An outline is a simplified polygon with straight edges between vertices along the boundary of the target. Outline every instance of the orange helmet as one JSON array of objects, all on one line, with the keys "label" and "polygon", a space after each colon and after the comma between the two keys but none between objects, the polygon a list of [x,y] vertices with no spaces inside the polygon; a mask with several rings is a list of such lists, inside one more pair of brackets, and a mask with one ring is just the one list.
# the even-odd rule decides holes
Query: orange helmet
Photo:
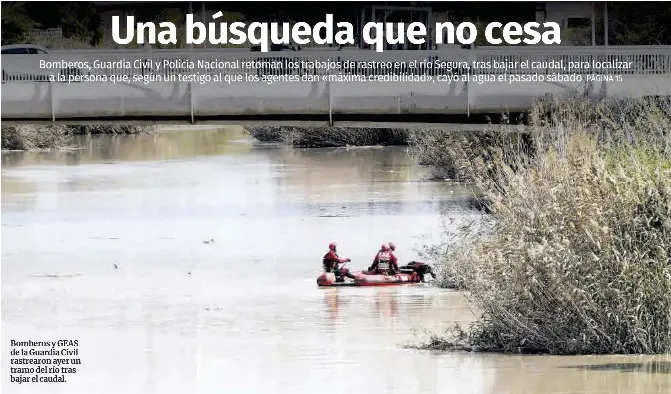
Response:
[{"label": "orange helmet", "polygon": [[387,245],[386,244],[382,244],[380,250],[384,252],[388,251],[389,249]]},{"label": "orange helmet", "polygon": [[335,251],[336,249],[336,243],[332,242],[329,245],[329,249]]},{"label": "orange helmet", "polygon": [[388,244],[389,248],[391,251],[395,251],[396,248],[394,243],[390,242]]}]

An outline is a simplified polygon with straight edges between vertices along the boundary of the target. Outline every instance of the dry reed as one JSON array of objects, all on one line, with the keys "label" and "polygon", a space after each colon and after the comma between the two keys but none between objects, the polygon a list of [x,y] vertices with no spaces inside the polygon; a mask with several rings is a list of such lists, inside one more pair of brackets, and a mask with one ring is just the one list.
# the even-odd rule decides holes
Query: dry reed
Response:
[{"label": "dry reed", "polygon": [[48,124],[44,125],[26,124],[18,125],[3,125],[1,131],[2,149],[13,150],[48,149],[55,149],[67,147],[71,144],[73,136],[79,135],[100,134],[139,134],[152,132],[156,130],[155,125],[105,125],[101,124],[79,125],[64,125]]},{"label": "dry reed", "polygon": [[483,163],[468,170],[492,214],[474,221],[447,235],[444,243],[429,250],[441,262],[442,285],[463,289],[478,318],[469,328],[454,327],[443,337],[433,337],[425,347],[435,349],[462,349],[505,352],[537,352],[555,354],[634,353],[671,353],[671,107],[668,102],[648,99],[632,100],[609,99],[601,101],[552,99],[537,104],[531,114],[532,123],[533,153],[517,144],[503,145],[487,152],[488,156],[462,158],[464,163]]}]

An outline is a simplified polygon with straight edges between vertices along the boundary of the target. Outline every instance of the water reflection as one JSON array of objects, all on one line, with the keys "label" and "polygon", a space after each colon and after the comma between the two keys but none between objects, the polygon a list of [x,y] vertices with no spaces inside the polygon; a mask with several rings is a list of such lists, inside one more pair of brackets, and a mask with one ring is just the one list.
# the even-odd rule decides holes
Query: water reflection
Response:
[{"label": "water reflection", "polygon": [[342,295],[340,295],[339,289],[323,289],[324,293],[323,297],[328,317],[329,327],[332,328],[336,326],[341,316],[341,309],[349,303],[349,299]]},{"label": "water reflection", "polygon": [[[377,293],[375,298],[374,307],[371,311],[372,315],[383,321],[393,324],[395,319],[398,315],[399,311],[399,305],[396,294],[388,289],[380,289]],[[410,300],[410,305],[412,305],[412,300]]]},{"label": "water reflection", "polygon": [[497,367],[502,371],[507,367],[524,373],[500,373],[496,375],[496,386],[500,388],[502,393],[557,393],[561,392],[584,393],[609,393],[613,392],[630,393],[666,393],[671,387],[671,378],[667,375],[670,356],[582,356],[570,357],[524,356],[510,357],[493,356],[499,360]]},{"label": "water reflection", "polygon": [[587,371],[610,371],[633,372],[652,373],[671,374],[671,361],[654,360],[656,361],[640,362],[605,363],[603,364],[573,365],[565,367],[568,368],[577,369]]}]

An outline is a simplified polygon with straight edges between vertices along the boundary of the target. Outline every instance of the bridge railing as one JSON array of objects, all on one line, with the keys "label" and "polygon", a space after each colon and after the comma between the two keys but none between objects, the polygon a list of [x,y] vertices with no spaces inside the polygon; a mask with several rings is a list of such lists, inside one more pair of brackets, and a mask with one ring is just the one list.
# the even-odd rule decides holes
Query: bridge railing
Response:
[{"label": "bridge railing", "polygon": [[663,46],[612,48],[570,47],[549,49],[543,48],[498,49],[415,51],[392,51],[380,53],[354,50],[332,51],[294,51],[265,53],[240,51],[217,51],[154,50],[149,52],[102,52],[80,51],[57,52],[47,55],[3,55],[2,60],[2,83],[50,81],[50,77],[67,82],[77,80],[77,75],[87,75],[96,80],[112,77],[139,76],[145,78],[158,77],[169,81],[183,74],[232,75],[311,75],[344,74],[363,77],[389,74],[438,75],[471,73],[479,75],[557,73],[644,75],[671,74],[671,47]]}]

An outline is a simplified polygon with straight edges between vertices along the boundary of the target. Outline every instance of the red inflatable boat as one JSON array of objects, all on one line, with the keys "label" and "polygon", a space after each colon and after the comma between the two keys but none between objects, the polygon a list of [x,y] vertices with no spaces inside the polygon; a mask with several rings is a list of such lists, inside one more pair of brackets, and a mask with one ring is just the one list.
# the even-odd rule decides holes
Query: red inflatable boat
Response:
[{"label": "red inflatable boat", "polygon": [[317,278],[317,283],[319,287],[355,286],[383,286],[407,284],[420,282],[420,277],[415,272],[409,273],[400,273],[393,275],[373,275],[362,272],[354,274],[355,279],[353,280],[347,278],[343,281],[337,282],[334,273],[324,273]]}]

